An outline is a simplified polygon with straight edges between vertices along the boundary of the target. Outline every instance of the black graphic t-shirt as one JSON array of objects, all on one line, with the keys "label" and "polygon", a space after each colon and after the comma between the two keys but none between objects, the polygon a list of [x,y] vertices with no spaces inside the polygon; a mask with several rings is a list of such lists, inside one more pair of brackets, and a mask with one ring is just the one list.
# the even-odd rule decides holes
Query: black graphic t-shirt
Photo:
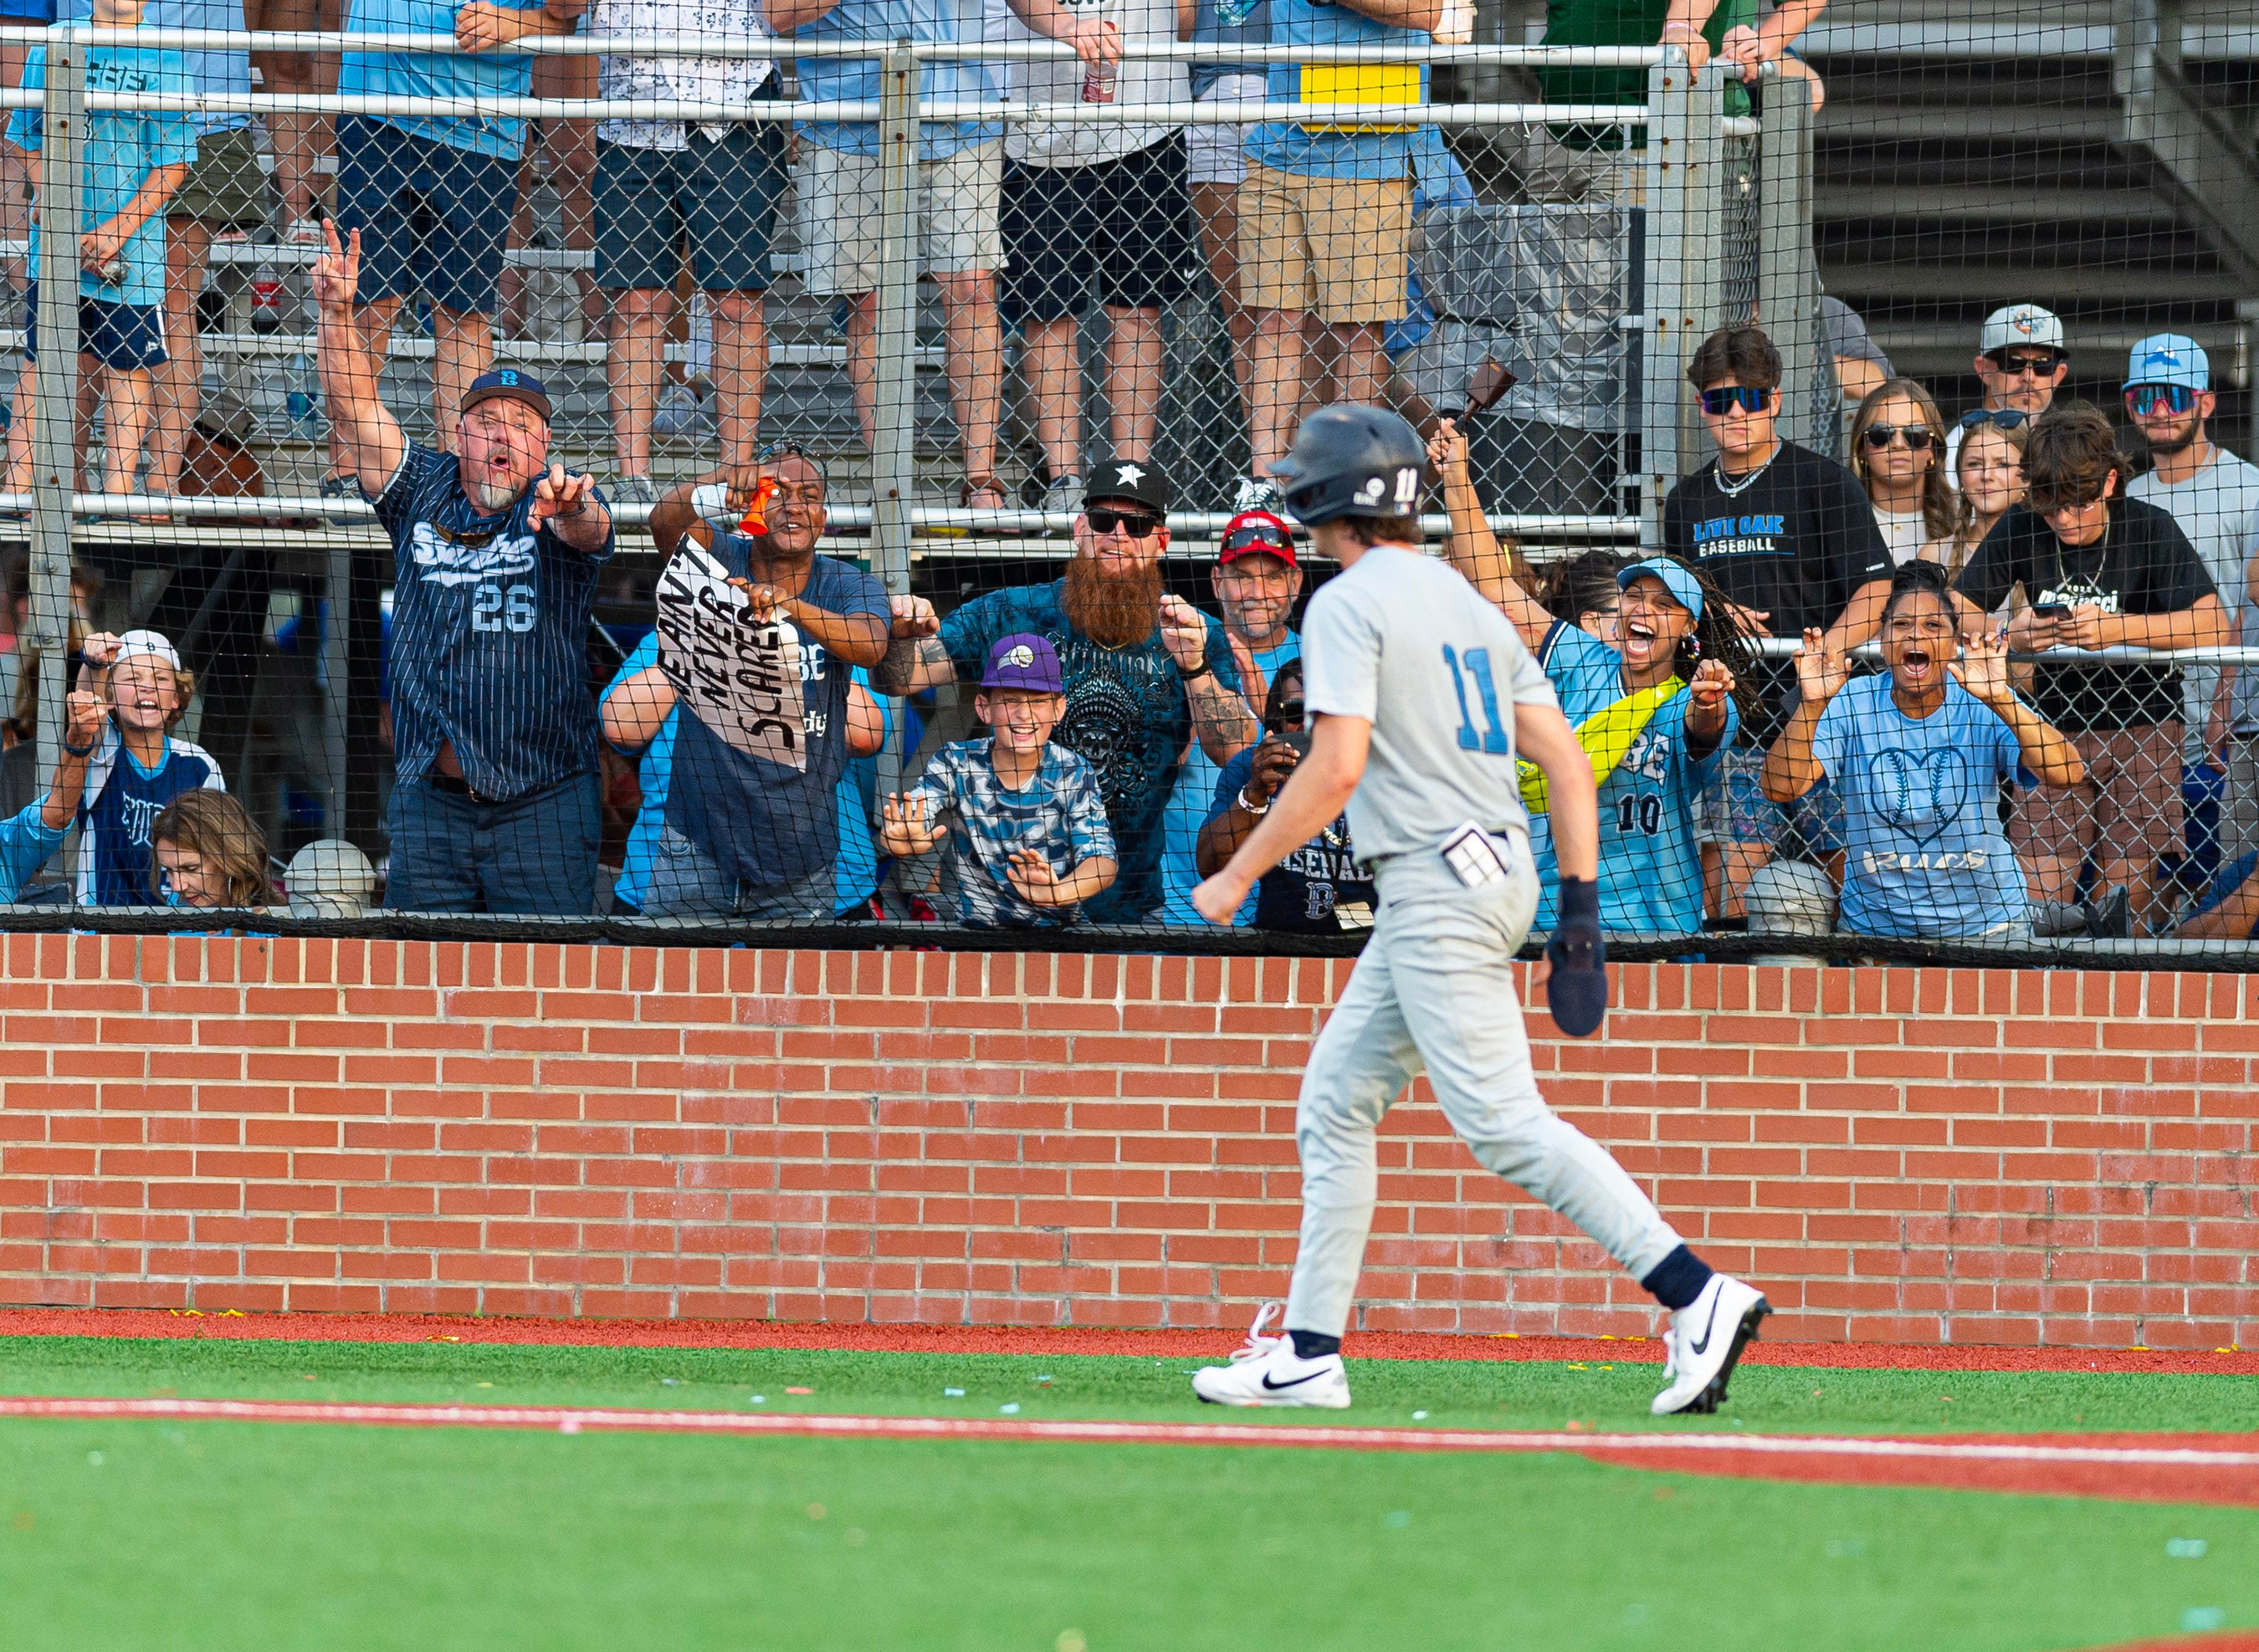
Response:
[{"label": "black graphic t-shirt", "polygon": [[[1847,466],[1794,443],[1782,442],[1773,458],[1757,472],[1731,484],[1721,481],[1715,459],[1685,479],[1671,490],[1664,505],[1664,545],[1667,552],[1700,567],[1728,600],[1769,614],[1768,628],[1774,637],[1797,638],[1806,628],[1825,628],[1837,620],[1859,587],[1891,576],[1895,566],[1863,488]],[[1765,709],[1742,730],[1743,744],[1770,744],[1794,700],[1794,669],[1785,659],[1764,663],[1758,673]]]},{"label": "black graphic t-shirt", "polygon": [[[1158,624],[1144,642],[1119,649],[1103,646],[1071,625],[1064,611],[1064,580],[994,591],[950,613],[939,633],[961,680],[978,682],[992,644],[1002,637],[1026,631],[1051,640],[1061,660],[1067,706],[1052,739],[1087,760],[1096,771],[1121,867],[1115,885],[1081,908],[1087,920],[1101,922],[1139,922],[1162,903],[1158,865],[1164,842],[1163,815],[1193,724],[1186,687],[1161,641]],[[1237,666],[1221,624],[1209,620],[1204,657],[1224,687],[1236,693],[1241,688]]]},{"label": "black graphic t-shirt", "polygon": [[[1958,589],[1986,613],[1997,608],[2019,581],[2034,604],[2096,605],[2110,615],[2165,615],[2187,609],[2217,589],[2199,555],[2166,510],[2137,500],[2113,500],[2106,534],[2097,545],[2081,548],[2064,545],[2041,516],[2022,505],[2012,508],[1973,552],[1958,581]],[[2182,714],[2182,673],[2177,666],[2152,665],[2103,666],[2042,665],[2036,667],[2032,700],[2038,713],[2065,732],[2146,727],[2178,719]]]}]

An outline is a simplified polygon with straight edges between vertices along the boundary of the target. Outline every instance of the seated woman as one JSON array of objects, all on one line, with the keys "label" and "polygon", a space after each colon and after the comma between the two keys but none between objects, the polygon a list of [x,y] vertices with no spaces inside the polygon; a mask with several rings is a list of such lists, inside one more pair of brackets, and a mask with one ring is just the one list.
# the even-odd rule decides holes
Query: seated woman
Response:
[{"label": "seated woman", "polygon": [[2016,697],[2007,680],[2005,644],[1985,637],[1963,646],[1957,633],[1956,610],[1940,564],[1914,560],[1896,571],[1878,634],[1888,674],[1851,678],[1849,655],[1826,655],[1821,632],[1808,630],[1794,659],[1802,700],[1765,759],[1760,781],[1768,798],[1785,805],[1828,777],[1843,798],[1849,837],[1839,930],[1882,936],[1930,938],[1980,936],[2024,939],[2031,932],[2025,882],[1999,823],[1999,781],[2071,787],[2084,779],[2084,764],[2070,740]]},{"label": "seated woman", "polygon": [[[1518,560],[1501,548],[1483,515],[1466,470],[1464,438],[1447,419],[1430,443],[1430,459],[1443,477],[1451,531],[1445,557],[1514,623],[1544,672],[1593,762],[1599,787],[1600,918],[1603,929],[1619,933],[1692,935],[1701,929],[1706,890],[1695,828],[1698,802],[1738,730],[1734,698],[1752,678],[1741,634],[1697,571],[1665,556],[1650,557],[1603,575],[1619,599],[1603,625],[1586,623],[1602,609],[1590,592],[1592,558],[1578,559],[1572,623],[1540,602]],[[1543,800],[1526,786],[1532,852],[1541,882],[1536,925],[1550,928],[1558,879]]]}]

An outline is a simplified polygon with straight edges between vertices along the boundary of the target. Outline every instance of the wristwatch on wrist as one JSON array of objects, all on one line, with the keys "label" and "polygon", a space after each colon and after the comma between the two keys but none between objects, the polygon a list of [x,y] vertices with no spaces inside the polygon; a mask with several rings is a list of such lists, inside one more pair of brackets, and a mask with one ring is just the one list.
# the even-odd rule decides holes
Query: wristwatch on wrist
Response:
[{"label": "wristwatch on wrist", "polygon": [[1239,807],[1252,815],[1258,817],[1267,813],[1272,804],[1267,801],[1258,805],[1250,801],[1244,784],[1238,793],[1236,801]]}]

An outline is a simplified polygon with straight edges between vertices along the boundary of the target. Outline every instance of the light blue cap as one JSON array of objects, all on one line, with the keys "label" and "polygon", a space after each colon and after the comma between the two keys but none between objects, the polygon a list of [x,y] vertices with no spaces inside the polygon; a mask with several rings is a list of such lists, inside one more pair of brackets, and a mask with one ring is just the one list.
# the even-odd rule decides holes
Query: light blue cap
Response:
[{"label": "light blue cap", "polygon": [[2162,332],[2139,340],[2131,347],[2125,389],[2145,384],[2180,386],[2198,392],[2209,390],[2209,364],[2206,352],[2189,336]]},{"label": "light blue cap", "polygon": [[1661,580],[1674,599],[1698,621],[1703,611],[1703,597],[1700,585],[1692,572],[1676,561],[1665,557],[1652,557],[1621,568],[1616,577],[1620,590],[1627,590],[1636,579],[1650,575]]}]

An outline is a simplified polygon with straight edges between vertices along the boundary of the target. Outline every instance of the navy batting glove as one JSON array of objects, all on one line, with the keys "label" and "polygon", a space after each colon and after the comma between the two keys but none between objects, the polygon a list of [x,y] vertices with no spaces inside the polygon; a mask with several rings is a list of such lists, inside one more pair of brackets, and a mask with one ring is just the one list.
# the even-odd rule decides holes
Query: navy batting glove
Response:
[{"label": "navy batting glove", "polygon": [[1574,1037],[1590,1036],[1600,1029],[1608,1008],[1609,986],[1605,969],[1605,945],[1600,930],[1597,883],[1564,877],[1557,887],[1557,921],[1545,948],[1551,969],[1547,986],[1550,1012],[1558,1028]]}]

